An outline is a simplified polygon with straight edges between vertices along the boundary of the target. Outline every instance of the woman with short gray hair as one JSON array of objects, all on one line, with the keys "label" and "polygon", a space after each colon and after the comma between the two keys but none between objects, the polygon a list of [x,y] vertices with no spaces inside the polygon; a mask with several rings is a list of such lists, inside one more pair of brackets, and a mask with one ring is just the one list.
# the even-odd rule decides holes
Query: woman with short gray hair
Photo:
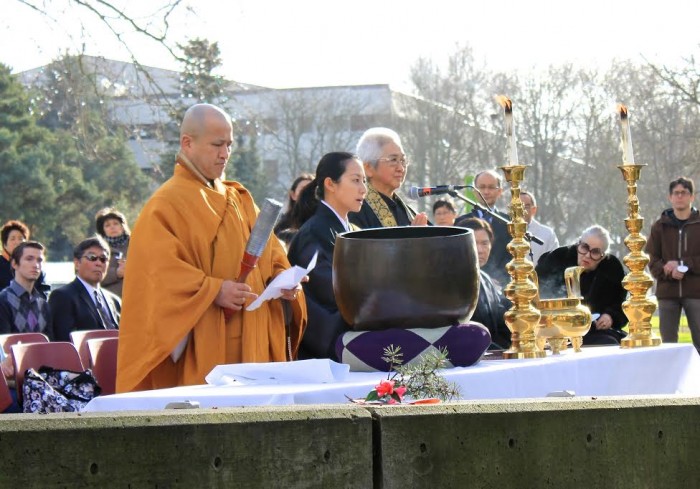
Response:
[{"label": "woman with short gray hair", "polygon": [[550,298],[565,297],[564,270],[569,267],[580,266],[584,268],[584,272],[581,276],[581,293],[583,297],[583,303],[589,307],[593,316],[593,322],[590,330],[583,338],[583,345],[617,344],[628,334],[621,329],[627,324],[627,319],[622,309],[622,304],[626,298],[627,292],[622,285],[625,274],[623,266],[619,259],[610,253],[610,234],[603,226],[593,225],[584,230],[576,244],[558,248],[541,256],[536,269],[538,275],[541,298]]},{"label": "woman with short gray hair", "polygon": [[367,130],[361,137],[357,144],[356,153],[363,163],[368,183],[368,192],[360,212],[350,214],[350,222],[363,229],[368,228],[414,225],[426,225],[428,221],[426,213],[418,213],[409,206],[396,192],[404,182],[409,164],[398,134],[389,128],[376,127]]}]

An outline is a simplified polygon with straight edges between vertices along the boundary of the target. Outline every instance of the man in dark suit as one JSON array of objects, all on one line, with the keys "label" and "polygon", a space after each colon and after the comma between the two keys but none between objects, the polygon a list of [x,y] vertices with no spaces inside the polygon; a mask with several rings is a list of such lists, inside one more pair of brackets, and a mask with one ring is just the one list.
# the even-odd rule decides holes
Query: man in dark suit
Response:
[{"label": "man in dark suit", "polygon": [[49,298],[49,304],[54,330],[55,341],[70,341],[70,333],[75,330],[114,329],[118,328],[121,309],[121,300],[115,295],[100,287],[100,283],[106,275],[110,252],[108,244],[100,237],[95,236],[83,241],[76,246],[73,253],[76,272],[76,279],[71,283],[59,288],[52,292]]},{"label": "man in dark suit", "polygon": [[[476,217],[486,220],[491,226],[494,236],[491,253],[487,262],[483,269],[493,280],[499,288],[503,288],[511,280],[506,270],[506,265],[512,258],[505,247],[511,240],[506,223],[495,217],[478,209],[474,209],[469,213],[456,219],[457,226],[466,219]],[[495,206],[503,191],[501,175],[492,170],[486,170],[477,174],[474,181],[474,185],[480,191],[479,199],[481,203],[485,204],[506,221],[510,221],[508,214],[498,211]]]}]

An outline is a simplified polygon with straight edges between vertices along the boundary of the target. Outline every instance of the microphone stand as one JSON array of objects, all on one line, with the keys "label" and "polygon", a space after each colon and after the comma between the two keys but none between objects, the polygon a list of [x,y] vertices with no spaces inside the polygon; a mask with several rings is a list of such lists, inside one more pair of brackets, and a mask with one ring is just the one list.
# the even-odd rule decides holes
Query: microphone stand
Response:
[{"label": "microphone stand", "polygon": [[[459,199],[471,205],[475,208],[480,210],[507,225],[512,221],[510,221],[491,209],[487,205],[486,207],[464,196],[453,190],[447,192],[451,197]],[[544,243],[541,239],[535,236],[528,232],[526,232],[524,238],[529,242],[534,242],[538,244],[543,245]]]}]

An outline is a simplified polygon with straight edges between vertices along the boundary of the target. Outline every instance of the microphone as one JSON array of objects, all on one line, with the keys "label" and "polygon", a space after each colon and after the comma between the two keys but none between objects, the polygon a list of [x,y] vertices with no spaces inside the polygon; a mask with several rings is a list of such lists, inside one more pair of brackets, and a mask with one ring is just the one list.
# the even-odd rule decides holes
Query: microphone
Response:
[{"label": "microphone", "polygon": [[470,187],[469,185],[440,185],[442,186],[428,187],[416,187],[414,186],[409,189],[409,197],[413,199],[420,197],[445,194],[455,191],[464,189]]}]

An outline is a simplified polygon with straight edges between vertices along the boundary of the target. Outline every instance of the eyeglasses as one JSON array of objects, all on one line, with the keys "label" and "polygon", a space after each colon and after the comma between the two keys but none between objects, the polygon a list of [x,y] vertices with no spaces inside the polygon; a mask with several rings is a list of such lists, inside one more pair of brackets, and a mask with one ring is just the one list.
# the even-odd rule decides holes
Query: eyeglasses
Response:
[{"label": "eyeglasses", "polygon": [[83,255],[82,259],[83,258],[84,258],[91,262],[94,262],[98,260],[102,262],[104,264],[105,262],[106,264],[109,259],[110,258],[104,255],[99,256],[91,254],[87,254],[89,255]]},{"label": "eyeglasses", "polygon": [[479,186],[475,187],[480,191],[489,190],[491,190],[491,191],[499,189],[501,187],[494,185],[481,185],[483,186]]},{"label": "eyeglasses", "polygon": [[589,254],[591,258],[595,261],[601,260],[605,253],[599,248],[591,248],[587,243],[583,242],[579,242],[577,246],[577,250],[579,254],[584,255]]},{"label": "eyeglasses", "polygon": [[691,193],[690,191],[686,190],[683,190],[679,191],[675,191],[671,192],[671,196],[676,197],[685,197],[690,195]]},{"label": "eyeglasses", "polygon": [[397,168],[400,164],[404,168],[408,167],[410,163],[405,156],[393,156],[389,157],[383,157],[378,159],[377,161],[386,161],[391,168]]}]

